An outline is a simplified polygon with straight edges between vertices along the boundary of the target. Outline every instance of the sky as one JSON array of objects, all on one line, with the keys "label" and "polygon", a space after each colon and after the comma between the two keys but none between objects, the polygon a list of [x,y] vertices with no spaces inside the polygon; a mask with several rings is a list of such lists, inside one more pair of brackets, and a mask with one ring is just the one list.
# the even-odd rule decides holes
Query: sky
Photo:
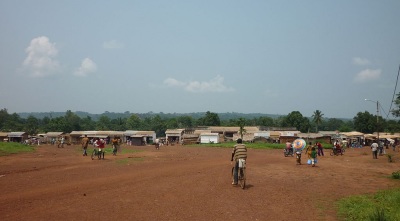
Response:
[{"label": "sky", "polygon": [[6,108],[8,113],[35,112],[83,111],[95,114],[106,112],[157,113],[226,112],[257,113],[287,115],[293,111],[299,111],[303,116],[311,117],[316,110],[320,110],[325,118],[353,118],[357,113],[366,111],[376,115],[376,101],[380,104],[380,115],[386,117],[389,113],[394,92],[399,93],[396,85],[400,62],[400,1],[396,0],[325,0],[281,0],[273,1],[207,0],[197,1],[175,0],[133,1],[72,0],[66,1],[42,0],[0,0],[0,108]]}]

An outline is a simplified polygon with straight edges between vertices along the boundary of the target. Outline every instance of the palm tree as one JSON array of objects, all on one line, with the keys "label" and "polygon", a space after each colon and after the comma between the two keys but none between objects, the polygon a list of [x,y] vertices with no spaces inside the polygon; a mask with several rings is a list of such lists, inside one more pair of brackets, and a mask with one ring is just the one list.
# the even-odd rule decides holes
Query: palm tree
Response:
[{"label": "palm tree", "polygon": [[313,114],[312,116],[313,120],[316,124],[316,130],[318,133],[318,127],[322,122],[322,116],[325,114],[321,114],[323,113],[319,110],[316,110]]},{"label": "palm tree", "polygon": [[246,129],[244,129],[245,125],[246,122],[244,118],[239,118],[237,122],[237,125],[238,123],[240,130],[239,128],[239,133],[242,140],[243,138],[243,134],[246,133]]}]

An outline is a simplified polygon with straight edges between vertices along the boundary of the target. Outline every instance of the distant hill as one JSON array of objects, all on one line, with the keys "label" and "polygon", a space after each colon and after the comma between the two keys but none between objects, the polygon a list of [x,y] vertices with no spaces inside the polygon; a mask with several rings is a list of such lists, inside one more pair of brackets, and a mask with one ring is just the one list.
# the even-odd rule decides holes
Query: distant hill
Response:
[{"label": "distant hill", "polygon": [[[98,120],[102,116],[106,116],[111,119],[124,118],[129,118],[132,114],[136,114],[141,118],[152,117],[158,115],[163,119],[174,118],[182,116],[190,116],[195,119],[197,119],[205,116],[206,112],[186,113],[162,113],[164,112],[156,113],[152,112],[144,113],[131,113],[128,111],[121,113],[109,112],[107,111],[101,114],[92,114],[87,112],[77,111],[76,110],[75,114],[81,118],[85,118],[89,116],[93,120]],[[244,113],[228,112],[225,113],[218,113],[220,120],[227,120],[240,118],[251,119],[260,117],[264,117],[277,118],[284,115],[279,115],[256,113],[250,113],[246,114]],[[30,116],[34,116],[35,118],[42,119],[45,117],[54,118],[64,116],[66,112],[22,112],[17,114],[22,118],[27,118]]]}]

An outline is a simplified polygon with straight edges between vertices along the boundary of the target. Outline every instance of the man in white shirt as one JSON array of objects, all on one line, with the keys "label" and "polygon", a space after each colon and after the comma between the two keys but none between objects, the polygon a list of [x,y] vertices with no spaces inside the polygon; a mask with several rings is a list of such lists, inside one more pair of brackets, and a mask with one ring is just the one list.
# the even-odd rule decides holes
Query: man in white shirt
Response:
[{"label": "man in white shirt", "polygon": [[372,144],[371,143],[371,147],[373,158],[373,159],[377,159],[378,145],[376,141],[374,140]]}]

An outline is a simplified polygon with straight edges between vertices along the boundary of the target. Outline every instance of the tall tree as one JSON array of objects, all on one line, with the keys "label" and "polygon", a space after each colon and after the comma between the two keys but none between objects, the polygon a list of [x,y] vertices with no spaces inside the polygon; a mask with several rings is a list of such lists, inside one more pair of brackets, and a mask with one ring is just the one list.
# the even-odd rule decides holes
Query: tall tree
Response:
[{"label": "tall tree", "polygon": [[132,114],[126,121],[126,129],[129,130],[140,130],[138,129],[142,128],[142,121],[136,114]]},{"label": "tall tree", "polygon": [[393,116],[398,117],[400,117],[400,92],[395,96],[397,96],[395,101],[394,102],[396,106],[396,108],[392,110],[391,111]]},{"label": "tall tree", "polygon": [[177,119],[178,123],[180,128],[189,128],[193,127],[193,118],[190,116],[179,116]]},{"label": "tall tree", "polygon": [[65,127],[64,132],[66,132],[70,133],[72,131],[80,131],[81,129],[80,124],[80,120],[81,120],[79,116],[74,113],[70,110],[67,110],[65,116],[64,116],[66,124],[66,129]]},{"label": "tall tree", "polygon": [[39,123],[38,119],[31,115],[27,118],[25,125],[24,126],[24,131],[31,135],[37,134],[38,133]]},{"label": "tall tree", "polygon": [[317,110],[313,113],[312,118],[313,118],[313,122],[315,122],[316,126],[316,132],[318,132],[318,127],[322,122],[322,116],[325,114],[321,114],[323,113],[319,110]]},{"label": "tall tree", "polygon": [[0,130],[4,130],[5,129],[4,126],[9,117],[9,116],[8,112],[6,108],[2,109],[0,111]]},{"label": "tall tree", "polygon": [[237,123],[239,127],[239,133],[242,140],[243,138],[244,133],[246,133],[246,131],[244,127],[245,127],[246,120],[243,118],[239,118],[237,122]]},{"label": "tall tree", "polygon": [[220,119],[217,113],[213,113],[209,111],[207,111],[204,117],[198,119],[198,125],[211,126],[220,126],[221,124]]},{"label": "tall tree", "polygon": [[256,125],[261,126],[267,126],[272,127],[270,126],[275,126],[274,124],[274,120],[270,117],[258,117],[260,118],[256,119]]},{"label": "tall tree", "polygon": [[354,122],[354,128],[358,131],[362,132],[363,133],[372,133],[378,129],[377,126],[377,120],[375,116],[371,114],[367,111],[363,112],[365,113],[359,112],[358,112],[356,116],[353,118]]},{"label": "tall tree", "polygon": [[97,122],[96,126],[96,130],[105,131],[110,130],[111,122],[111,121],[109,117],[105,115],[101,115],[98,121]]},{"label": "tall tree", "polygon": [[296,129],[302,132],[308,132],[310,128],[310,123],[308,119],[309,118],[303,117],[303,115],[298,111],[292,111],[292,112],[287,115],[287,116],[283,118],[282,122],[282,126],[287,127],[296,127]]}]

